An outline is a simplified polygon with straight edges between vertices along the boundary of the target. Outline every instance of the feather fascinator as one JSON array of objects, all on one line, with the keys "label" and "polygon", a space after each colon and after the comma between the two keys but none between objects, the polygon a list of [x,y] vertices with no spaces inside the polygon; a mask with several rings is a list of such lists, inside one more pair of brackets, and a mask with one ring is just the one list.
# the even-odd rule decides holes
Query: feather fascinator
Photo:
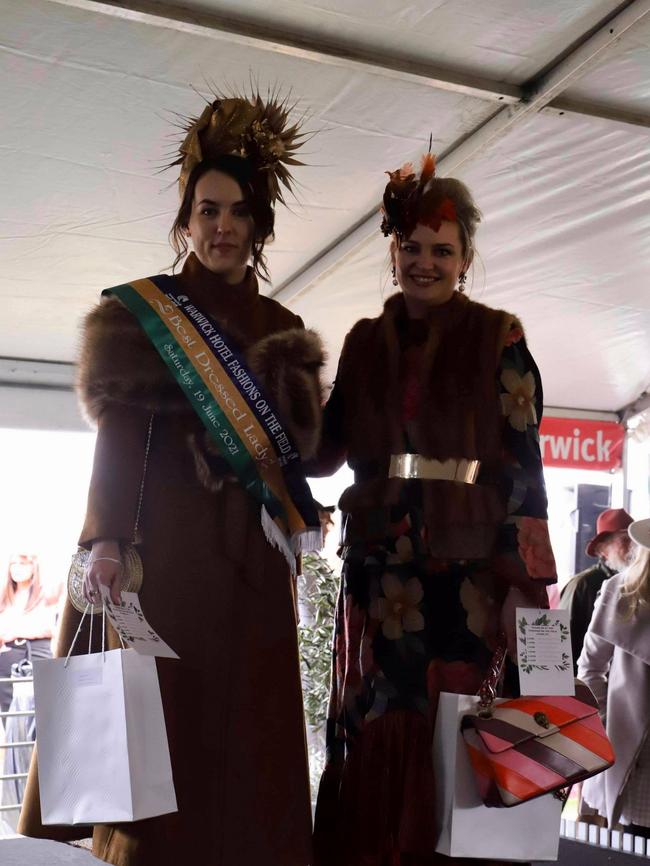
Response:
[{"label": "feather fascinator", "polygon": [[389,177],[383,196],[381,232],[386,236],[394,234],[401,238],[409,236],[418,223],[423,223],[438,231],[442,220],[457,221],[456,209],[453,200],[439,193],[434,182],[435,178],[436,158],[429,150],[421,159],[420,171],[417,176],[412,163],[407,163],[397,170],[386,172]]}]

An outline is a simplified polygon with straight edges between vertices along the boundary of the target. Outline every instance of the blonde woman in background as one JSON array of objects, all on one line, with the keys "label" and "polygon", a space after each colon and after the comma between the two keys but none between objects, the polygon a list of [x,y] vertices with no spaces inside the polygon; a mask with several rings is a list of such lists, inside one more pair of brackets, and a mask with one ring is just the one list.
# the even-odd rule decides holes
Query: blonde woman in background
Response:
[{"label": "blonde woman in background", "polygon": [[[0,680],[11,676],[12,665],[34,658],[44,658],[52,655],[50,646],[56,620],[58,595],[48,596],[43,590],[38,559],[34,554],[18,553],[10,557],[6,578],[0,589]],[[0,711],[8,711],[12,698],[12,683],[0,681]]]},{"label": "blonde woman in background", "polygon": [[630,567],[606,582],[597,600],[578,664],[578,675],[592,690],[598,699],[601,713],[616,754],[616,763],[603,773],[586,781],[583,787],[583,803],[607,819],[610,829],[622,824],[629,833],[650,837],[650,518],[631,523],[628,533],[639,548],[636,558]]}]

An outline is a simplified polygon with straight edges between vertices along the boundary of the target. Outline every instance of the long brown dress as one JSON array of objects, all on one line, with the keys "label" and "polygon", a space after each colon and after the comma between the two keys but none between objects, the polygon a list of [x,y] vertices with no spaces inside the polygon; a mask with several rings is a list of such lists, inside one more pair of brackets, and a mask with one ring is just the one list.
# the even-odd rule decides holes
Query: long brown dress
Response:
[{"label": "long brown dress", "polygon": [[[96,538],[132,539],[149,419],[155,412],[141,518],[141,549],[145,576],[141,596],[144,611],[152,625],[180,656],[180,660],[157,660],[179,812],[129,824],[93,827],[93,854],[117,866],[172,866],[180,863],[228,866],[306,866],[311,862],[311,820],[292,580],[284,556],[268,544],[260,526],[259,508],[206,447],[203,429],[129,312],[113,299],[93,311],[87,321],[80,371],[80,393],[87,412],[98,422],[98,436],[86,518],[80,541],[87,546]],[[256,280],[250,269],[242,285],[228,286],[190,255],[180,278],[183,290],[222,324],[249,353],[264,345],[266,336],[290,329],[290,352],[282,354],[282,334],[273,338],[276,352],[294,369],[305,363],[312,372],[303,377],[318,404],[317,374],[307,355],[319,351],[298,317],[258,293]],[[40,816],[36,763],[32,767],[19,829],[25,835],[67,840],[90,835],[90,828],[42,826]],[[67,602],[57,654],[66,654],[80,617]],[[120,645],[111,633],[111,647]]]}]

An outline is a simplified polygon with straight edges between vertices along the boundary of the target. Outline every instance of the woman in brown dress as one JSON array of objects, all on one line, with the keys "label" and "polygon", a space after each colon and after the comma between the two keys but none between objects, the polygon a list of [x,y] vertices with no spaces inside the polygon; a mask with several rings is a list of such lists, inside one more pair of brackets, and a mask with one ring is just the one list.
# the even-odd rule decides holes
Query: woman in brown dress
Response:
[{"label": "woman in brown dress", "polygon": [[[86,591],[96,601],[99,582],[118,597],[121,578],[120,547],[132,540],[146,451],[147,462],[139,522],[139,547],[145,572],[140,602],[153,628],[180,655],[180,660],[157,660],[179,812],[132,823],[90,828],[41,826],[36,766],[32,771],[20,825],[23,834],[67,840],[93,835],[93,854],[114,866],[178,866],[179,862],[215,866],[308,866],[311,861],[311,816],[291,569],[284,554],[270,544],[260,521],[260,509],[223,458],[133,314],[114,297],[108,297],[86,317],[77,388],[84,411],[97,427],[96,451],[81,545],[93,551]],[[177,279],[177,294],[187,296],[228,334],[275,403],[278,415],[305,457],[313,452],[319,435],[321,346],[315,334],[306,331],[300,318],[259,292],[258,276],[265,276],[264,243],[273,235],[274,205],[289,177],[283,160],[295,150],[296,129],[289,126],[286,105],[241,98],[217,98],[190,127],[180,152],[182,200],[171,236],[180,257],[192,245]],[[66,654],[80,618],[68,602],[63,618],[58,654]],[[120,646],[111,631],[110,647]]]}]

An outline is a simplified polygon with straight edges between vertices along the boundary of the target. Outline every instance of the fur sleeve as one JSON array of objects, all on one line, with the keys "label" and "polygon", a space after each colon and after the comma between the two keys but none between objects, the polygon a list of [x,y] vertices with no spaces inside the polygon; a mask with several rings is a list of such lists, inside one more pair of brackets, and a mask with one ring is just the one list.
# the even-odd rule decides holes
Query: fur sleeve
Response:
[{"label": "fur sleeve", "polygon": [[186,407],[185,400],[160,357],[145,335],[135,318],[117,298],[104,298],[85,318],[82,328],[82,337],[77,369],[76,389],[83,413],[94,425],[103,411],[111,405],[140,408],[152,412],[176,410]]},{"label": "fur sleeve", "polygon": [[322,415],[322,391],[319,373],[324,361],[324,353],[320,337],[313,331],[296,328],[270,335],[247,349],[246,358],[251,370],[268,392],[278,408],[282,419],[299,449],[303,460],[315,455],[320,436]]}]

